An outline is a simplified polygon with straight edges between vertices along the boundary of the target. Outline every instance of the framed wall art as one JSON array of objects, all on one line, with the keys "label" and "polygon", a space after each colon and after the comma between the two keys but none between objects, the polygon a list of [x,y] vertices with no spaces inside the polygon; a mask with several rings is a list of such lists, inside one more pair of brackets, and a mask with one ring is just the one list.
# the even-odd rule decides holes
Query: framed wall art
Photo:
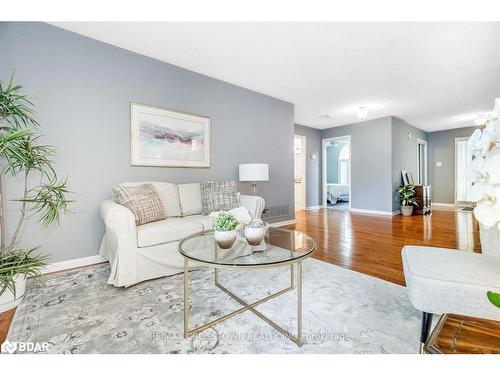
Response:
[{"label": "framed wall art", "polygon": [[179,167],[210,168],[210,118],[137,103],[131,103],[131,166],[140,166]]}]

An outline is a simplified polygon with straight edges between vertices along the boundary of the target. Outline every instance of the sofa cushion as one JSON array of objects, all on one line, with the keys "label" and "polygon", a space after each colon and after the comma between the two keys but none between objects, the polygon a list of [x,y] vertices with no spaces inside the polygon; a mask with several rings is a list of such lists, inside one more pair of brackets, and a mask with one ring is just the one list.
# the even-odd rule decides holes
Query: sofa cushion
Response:
[{"label": "sofa cushion", "polygon": [[187,183],[177,185],[178,189],[180,203],[183,216],[194,215],[202,213],[202,209],[201,188],[200,183]]},{"label": "sofa cushion", "polygon": [[126,207],[134,214],[136,226],[165,219],[164,209],[156,190],[151,184],[142,184],[144,185],[130,186],[119,186],[112,189],[113,199],[117,203]]},{"label": "sofa cushion", "polygon": [[207,215],[216,211],[228,211],[234,208],[238,207],[237,190],[236,181],[226,181],[224,182],[207,182],[201,183],[201,191],[203,210],[203,214]]},{"label": "sofa cushion", "polygon": [[198,223],[202,225],[204,230],[209,230],[213,229],[212,226],[214,219],[213,217],[202,215],[193,215],[189,216],[183,217],[183,220],[188,221],[192,221]]},{"label": "sofa cushion", "polygon": [[143,225],[137,227],[137,241],[138,247],[147,247],[181,240],[185,237],[204,230],[203,225],[195,221],[184,220],[183,218],[167,218],[167,219]]},{"label": "sofa cushion", "polygon": [[480,254],[450,249],[416,246],[405,246],[402,251],[402,256],[404,272],[409,298],[414,307],[418,310],[436,314],[451,313],[489,319],[500,320],[500,310],[491,304],[486,297],[487,290],[500,291],[500,259]]},{"label": "sofa cushion", "polygon": [[182,216],[178,190],[176,184],[164,182],[127,182],[120,185],[123,186],[135,186],[144,184],[148,183],[152,185],[156,190],[161,201],[165,212],[166,217],[178,217]]}]

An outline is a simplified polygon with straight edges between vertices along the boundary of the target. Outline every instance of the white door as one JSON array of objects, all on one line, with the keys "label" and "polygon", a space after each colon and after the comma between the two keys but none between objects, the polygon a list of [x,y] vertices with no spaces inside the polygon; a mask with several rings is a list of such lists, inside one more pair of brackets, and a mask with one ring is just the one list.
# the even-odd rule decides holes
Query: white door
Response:
[{"label": "white door", "polygon": [[295,210],[305,210],[306,206],[306,137],[296,135],[294,138],[294,184],[295,206]]},{"label": "white door", "polygon": [[467,138],[457,138],[455,141],[455,203],[461,205],[470,203],[470,190],[472,186],[472,182],[468,178],[468,170],[469,166],[472,161],[472,155],[468,148]]},{"label": "white door", "polygon": [[417,139],[417,185],[427,185],[427,142],[421,139]]}]

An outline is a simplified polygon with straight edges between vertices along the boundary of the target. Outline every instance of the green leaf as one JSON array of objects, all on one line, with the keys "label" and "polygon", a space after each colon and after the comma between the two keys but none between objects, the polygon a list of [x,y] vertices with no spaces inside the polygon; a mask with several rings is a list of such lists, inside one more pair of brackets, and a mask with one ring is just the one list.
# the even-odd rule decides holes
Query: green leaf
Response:
[{"label": "green leaf", "polygon": [[487,296],[490,302],[497,307],[500,308],[500,293],[496,293],[491,291],[487,291]]}]

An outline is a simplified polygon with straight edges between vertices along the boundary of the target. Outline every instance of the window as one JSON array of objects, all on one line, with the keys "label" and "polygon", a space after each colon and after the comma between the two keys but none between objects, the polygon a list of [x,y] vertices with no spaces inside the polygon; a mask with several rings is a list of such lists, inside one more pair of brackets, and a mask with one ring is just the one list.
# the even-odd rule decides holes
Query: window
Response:
[{"label": "window", "polygon": [[338,176],[338,180],[340,184],[349,184],[349,159],[350,149],[349,144],[346,144],[342,149],[339,154]]}]

